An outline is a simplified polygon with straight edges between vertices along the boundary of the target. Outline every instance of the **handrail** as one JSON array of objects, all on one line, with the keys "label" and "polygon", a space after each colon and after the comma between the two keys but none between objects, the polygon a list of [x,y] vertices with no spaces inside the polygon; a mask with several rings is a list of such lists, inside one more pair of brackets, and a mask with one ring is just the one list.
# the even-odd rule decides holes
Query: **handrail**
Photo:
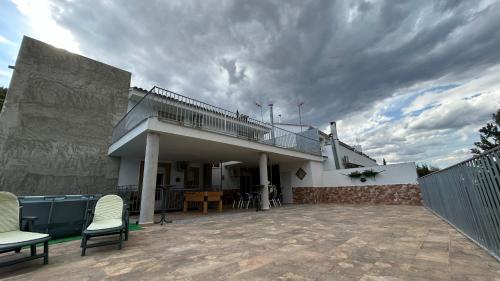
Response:
[{"label": "handrail", "polygon": [[[195,103],[198,103],[206,106],[212,108],[225,112],[229,113],[231,115],[237,115],[235,112],[212,105],[177,93],[157,86],[155,86],[148,92],[150,93],[154,93],[153,91],[156,89],[167,92],[179,97],[194,101]],[[298,135],[298,134],[271,124],[257,120],[243,114],[239,114],[245,116],[246,116],[246,120],[252,121],[248,123],[254,123],[260,125],[264,127],[272,128],[276,128],[289,133],[293,134]],[[320,141],[315,139],[300,135],[302,137],[307,138],[314,141]],[[156,93],[156,94],[161,95],[161,94]],[[192,105],[196,106],[196,104]]]},{"label": "handrail", "polygon": [[431,173],[430,173],[419,178],[420,179],[436,174],[443,172],[447,170],[463,164],[468,162],[479,158],[483,156],[491,153],[497,150],[500,150],[500,145],[497,146],[484,152],[483,152],[480,154],[474,156],[455,164]]},{"label": "handrail", "polygon": [[227,135],[278,147],[294,150],[315,155],[321,155],[319,137],[319,131],[316,129],[303,132],[298,134],[270,124],[253,119],[246,115],[237,113],[193,99],[159,87],[154,86],[126,113],[114,127],[112,140],[114,144],[117,141],[148,118],[155,117],[162,121],[173,122],[178,125],[193,127],[199,129]]}]

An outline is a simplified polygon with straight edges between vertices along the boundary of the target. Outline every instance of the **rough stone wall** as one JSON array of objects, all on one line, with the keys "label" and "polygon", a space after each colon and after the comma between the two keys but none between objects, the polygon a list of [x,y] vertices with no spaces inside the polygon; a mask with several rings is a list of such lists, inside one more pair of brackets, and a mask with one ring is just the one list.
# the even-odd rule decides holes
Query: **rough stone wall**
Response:
[{"label": "rough stone wall", "polygon": [[419,185],[409,184],[395,184],[393,185],[381,185],[359,186],[337,187],[299,187],[293,188],[293,195],[294,203],[310,204],[323,203],[336,203],[359,204],[378,204],[401,205],[422,205],[422,199]]},{"label": "rough stone wall", "polygon": [[0,190],[7,190],[19,195],[72,194],[81,193],[108,193],[113,191],[117,184],[119,164],[119,160],[107,156],[107,151],[110,144],[113,127],[126,112],[131,73],[116,68],[51,46],[25,36],[20,49],[4,106],[0,115]]}]

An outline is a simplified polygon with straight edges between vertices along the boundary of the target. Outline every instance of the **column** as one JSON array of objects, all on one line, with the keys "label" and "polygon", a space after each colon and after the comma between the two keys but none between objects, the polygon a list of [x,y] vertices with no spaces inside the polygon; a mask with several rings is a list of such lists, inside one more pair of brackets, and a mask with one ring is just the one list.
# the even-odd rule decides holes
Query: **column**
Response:
[{"label": "column", "polygon": [[160,137],[158,133],[148,132],[147,137],[145,154],[143,178],[142,187],[141,200],[140,213],[139,224],[149,224],[154,222],[155,191],[156,187],[157,172],[159,151],[159,145]]},{"label": "column", "polygon": [[268,210],[269,208],[269,192],[268,185],[267,154],[265,153],[260,153],[259,165],[260,183],[263,186],[261,191],[262,197],[262,209],[264,210]]}]

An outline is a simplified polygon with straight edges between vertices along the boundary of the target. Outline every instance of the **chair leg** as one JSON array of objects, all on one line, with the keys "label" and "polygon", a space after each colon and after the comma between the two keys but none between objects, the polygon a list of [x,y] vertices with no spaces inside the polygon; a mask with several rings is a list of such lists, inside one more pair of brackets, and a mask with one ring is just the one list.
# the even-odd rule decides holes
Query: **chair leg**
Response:
[{"label": "chair leg", "polygon": [[43,260],[44,265],[45,265],[49,263],[49,251],[48,242],[47,240],[44,244],[44,262]]},{"label": "chair leg", "polygon": [[30,255],[32,256],[36,256],[36,245],[30,245]]},{"label": "chair leg", "polygon": [[81,256],[85,256],[86,249],[87,243],[87,235],[85,234],[83,234],[82,239],[82,249]]},{"label": "chair leg", "polygon": [[121,230],[120,233],[119,238],[118,249],[120,250],[122,249],[123,235],[123,230]]}]

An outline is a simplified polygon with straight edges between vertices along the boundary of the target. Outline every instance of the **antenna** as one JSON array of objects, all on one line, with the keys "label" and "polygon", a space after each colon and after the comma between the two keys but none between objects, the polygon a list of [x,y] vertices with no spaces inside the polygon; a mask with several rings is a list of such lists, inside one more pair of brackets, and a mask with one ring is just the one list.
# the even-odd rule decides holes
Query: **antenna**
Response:
[{"label": "antenna", "polygon": [[258,102],[255,102],[255,105],[259,107],[261,112],[261,118],[262,122],[264,122],[263,115],[263,109],[262,105]]}]

